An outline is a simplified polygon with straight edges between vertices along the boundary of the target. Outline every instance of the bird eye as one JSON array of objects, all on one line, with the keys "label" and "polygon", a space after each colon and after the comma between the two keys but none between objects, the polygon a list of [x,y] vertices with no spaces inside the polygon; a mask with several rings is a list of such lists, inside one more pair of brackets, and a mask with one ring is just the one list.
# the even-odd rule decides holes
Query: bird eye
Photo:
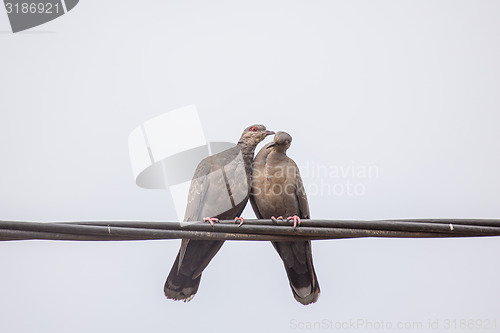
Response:
[{"label": "bird eye", "polygon": [[253,132],[257,131],[257,128],[256,127],[252,127],[251,126],[250,131],[255,131]]}]

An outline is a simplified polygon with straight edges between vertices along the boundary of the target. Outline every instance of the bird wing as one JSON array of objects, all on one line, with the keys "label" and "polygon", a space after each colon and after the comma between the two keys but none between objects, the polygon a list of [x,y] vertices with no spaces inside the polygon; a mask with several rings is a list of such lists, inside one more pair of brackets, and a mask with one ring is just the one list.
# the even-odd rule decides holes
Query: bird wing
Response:
[{"label": "bird wing", "polygon": [[258,219],[263,219],[263,215],[261,214],[259,210],[252,192],[250,194],[250,202],[253,210],[255,214]]},{"label": "bird wing", "polygon": [[310,215],[309,206],[306,193],[301,177],[299,169],[296,164],[295,166],[296,172],[296,194],[299,206],[300,214],[300,218],[306,219],[310,219]]},{"label": "bird wing", "polygon": [[[234,196],[248,198],[248,184],[244,188],[246,192],[242,194],[240,188],[232,183],[237,182],[242,182],[241,177],[236,177],[234,169],[243,171],[236,172],[237,176],[241,173],[245,175],[245,168],[240,166],[240,159],[234,159],[241,155],[239,147],[235,147],[206,158],[200,162],[196,169],[190,186],[184,221],[199,221],[206,217],[216,217],[220,219],[228,219],[240,214],[246,203],[246,199],[234,206]],[[188,301],[193,298],[198,289],[202,272],[222,246],[225,241],[211,241],[182,239],[181,247],[165,283],[164,290],[166,296],[171,299]],[[230,175],[225,175],[226,170]]]},{"label": "bird wing", "polygon": [[184,221],[198,221],[202,219],[201,213],[205,199],[206,194],[208,189],[210,185],[210,179],[208,176],[212,170],[212,165],[209,158],[206,158],[201,161],[197,167],[193,176],[188,194],[188,200],[185,213]]},{"label": "bird wing", "polygon": [[[191,182],[188,194],[188,200],[185,213],[184,221],[197,221],[201,220],[200,216],[203,204],[209,185],[209,177],[207,177],[213,167],[207,157],[198,164]],[[177,268],[178,274],[179,272],[189,243],[189,239],[182,239],[181,246],[178,254],[179,258]]]},{"label": "bird wing", "polygon": [[[236,179],[239,173],[226,175],[224,170],[228,168],[231,173],[231,162],[238,162],[234,159],[240,152],[239,147],[234,147],[215,155],[207,157],[200,162],[194,174],[190,187],[184,221],[199,221],[206,217],[215,217],[227,219],[228,217],[223,214],[230,209],[234,193],[230,190],[236,190],[235,186],[229,183],[240,183],[246,180],[244,167],[242,172],[245,179]],[[188,239],[183,239],[181,245],[179,256],[178,268],[179,272],[196,277],[203,271],[222,245],[224,241],[191,241]],[[184,261],[188,258],[189,262]]]},{"label": "bird wing", "polygon": [[[283,261],[292,291],[296,300],[303,304],[309,304],[317,301],[320,291],[319,285],[313,264],[311,245],[311,241],[293,241],[289,242],[271,242]],[[289,159],[294,166],[296,187],[295,195],[297,200],[297,215],[304,219],[310,218],[309,206],[304,186],[301,177],[299,169],[293,160]]]}]

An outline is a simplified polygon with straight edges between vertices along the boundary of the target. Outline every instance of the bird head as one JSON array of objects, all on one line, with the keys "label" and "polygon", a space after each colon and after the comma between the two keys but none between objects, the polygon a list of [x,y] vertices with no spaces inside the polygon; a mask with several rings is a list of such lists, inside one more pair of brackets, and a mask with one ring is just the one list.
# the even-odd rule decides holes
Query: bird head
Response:
[{"label": "bird head", "polygon": [[285,152],[290,147],[292,139],[291,135],[285,132],[280,131],[275,134],[274,141],[268,145],[267,144],[267,149],[271,149],[276,151]]},{"label": "bird head", "polygon": [[275,132],[267,130],[265,126],[264,125],[260,125],[256,124],[258,125],[252,125],[248,127],[244,130],[240,139],[239,142],[241,142],[251,146],[255,146],[263,140],[269,135],[273,135],[276,133]]}]

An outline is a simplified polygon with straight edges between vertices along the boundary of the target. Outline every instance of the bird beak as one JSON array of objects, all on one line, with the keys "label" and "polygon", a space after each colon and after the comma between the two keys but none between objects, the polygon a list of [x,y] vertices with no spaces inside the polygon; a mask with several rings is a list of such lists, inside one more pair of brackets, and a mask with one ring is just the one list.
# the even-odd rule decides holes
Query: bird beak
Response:
[{"label": "bird beak", "polygon": [[276,133],[273,131],[266,130],[265,132],[266,136],[270,135],[274,135]]},{"label": "bird beak", "polygon": [[266,148],[267,149],[269,149],[275,146],[277,144],[273,142],[274,143],[269,144]]}]

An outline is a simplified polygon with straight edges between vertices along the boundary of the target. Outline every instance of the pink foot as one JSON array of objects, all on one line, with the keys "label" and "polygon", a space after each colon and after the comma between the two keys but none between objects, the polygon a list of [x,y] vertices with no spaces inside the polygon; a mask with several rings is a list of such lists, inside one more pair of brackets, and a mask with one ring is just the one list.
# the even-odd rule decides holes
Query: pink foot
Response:
[{"label": "pink foot", "polygon": [[236,217],[234,221],[236,224],[239,220],[240,221],[239,225],[238,226],[244,225],[243,224],[244,222],[244,218],[242,217]]},{"label": "pink foot", "polygon": [[276,223],[277,223],[279,219],[280,220],[283,221],[283,217],[281,216],[280,216],[277,218],[276,219],[273,215],[271,218],[271,220]]},{"label": "pink foot", "polygon": [[204,222],[209,222],[212,226],[212,227],[214,226],[214,222],[219,222],[219,219],[217,218],[206,217],[204,218],[203,219]]},{"label": "pink foot", "polygon": [[294,222],[294,229],[298,226],[296,225],[300,225],[301,221],[299,217],[296,215],[292,216],[289,216],[287,219],[287,221],[293,220]]}]

